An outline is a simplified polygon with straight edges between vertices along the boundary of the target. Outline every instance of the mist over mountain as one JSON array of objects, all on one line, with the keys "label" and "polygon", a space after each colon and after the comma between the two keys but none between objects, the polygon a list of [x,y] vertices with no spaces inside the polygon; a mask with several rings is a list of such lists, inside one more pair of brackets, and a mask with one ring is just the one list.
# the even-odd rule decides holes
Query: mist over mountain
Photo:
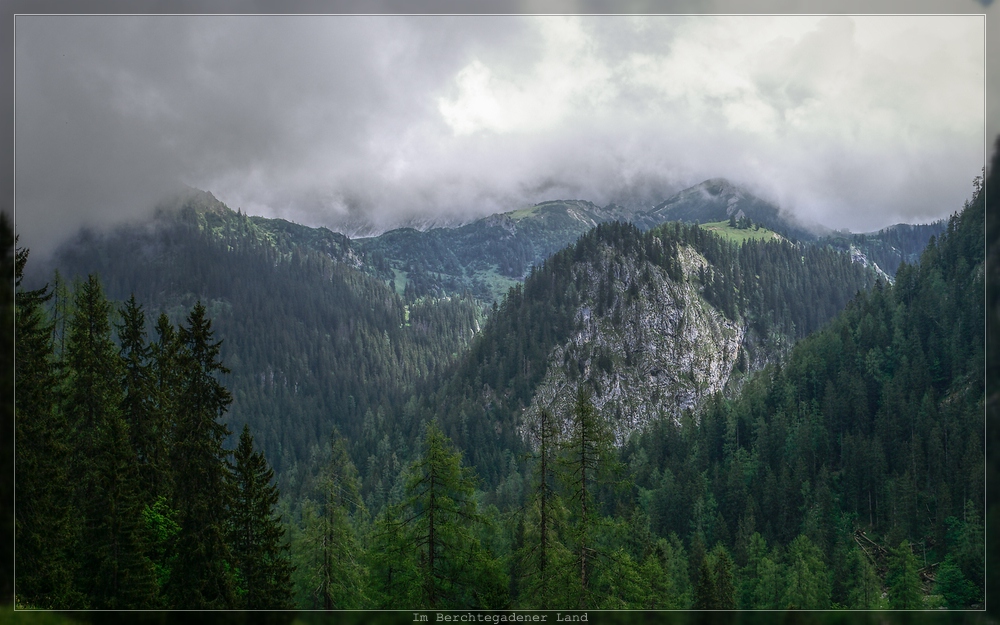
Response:
[{"label": "mist over mountain", "polygon": [[764,226],[794,240],[813,240],[825,229],[818,224],[802,224],[791,214],[783,211],[777,206],[754,195],[749,191],[722,178],[713,178],[682,191],[637,216],[636,223],[654,225],[667,221],[703,222],[714,222],[745,218]]}]

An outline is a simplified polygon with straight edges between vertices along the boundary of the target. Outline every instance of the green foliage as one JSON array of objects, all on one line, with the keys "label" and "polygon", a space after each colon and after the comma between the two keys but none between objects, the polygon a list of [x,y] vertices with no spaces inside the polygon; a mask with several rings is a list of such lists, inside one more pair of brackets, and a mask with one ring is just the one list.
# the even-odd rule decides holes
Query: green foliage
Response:
[{"label": "green foliage", "polygon": [[687,557],[683,546],[675,534],[668,538],[659,538],[641,562],[640,579],[645,592],[630,604],[632,609],[665,610],[686,609],[690,604],[690,598]]},{"label": "green foliage", "polygon": [[889,604],[892,609],[918,609],[923,608],[921,583],[918,572],[918,564],[909,543],[904,540],[898,548],[890,550],[889,568],[886,576]]},{"label": "green foliage", "polygon": [[28,291],[20,287],[28,251],[18,247],[16,254],[15,332],[17,337],[14,374],[17,392],[14,396],[16,455],[16,486],[19,502],[15,509],[15,531],[18,571],[14,589],[17,601],[40,608],[83,607],[85,600],[73,586],[77,563],[73,557],[78,532],[70,479],[71,427],[59,406],[60,389],[53,350],[51,321],[45,316],[44,305],[51,296],[47,288]]},{"label": "green foliage", "polygon": [[[982,447],[982,312],[973,294],[982,286],[982,198],[976,196],[930,245],[918,265],[902,265],[894,285],[870,284],[871,274],[830,249],[756,240],[737,246],[694,226],[672,224],[643,233],[629,225],[606,223],[539,266],[492,311],[487,328],[470,340],[477,319],[473,299],[403,299],[352,266],[357,258],[346,240],[252,219],[209,204],[185,214],[175,233],[194,254],[185,269],[227,295],[196,304],[179,330],[172,325],[195,291],[157,299],[161,314],[150,345],[139,297],[119,308],[117,345],[111,335],[112,310],[95,278],[79,284],[72,297],[19,290],[16,304],[18,484],[40,504],[17,509],[18,599],[43,607],[257,607],[287,604],[291,582],[301,608],[424,607],[765,608],[884,607],[882,571],[892,607],[969,606],[983,598]],[[611,321],[652,276],[695,284],[713,307],[747,327],[742,369],[751,370],[772,346],[820,328],[854,292],[863,291],[828,325],[799,343],[780,364],[742,380],[739,395],[713,397],[697,412],[658,421],[617,449],[606,416],[594,408],[580,362],[548,363],[553,349],[578,330],[577,315],[583,303]],[[563,419],[527,411],[548,366],[577,367],[578,400]],[[877,543],[905,537],[940,559],[934,599],[924,600],[913,551],[906,542],[886,556]],[[238,407],[266,426],[259,452],[245,427],[229,473],[226,417]],[[218,278],[235,258],[246,265],[232,272],[232,282],[257,277],[275,290],[265,303]],[[645,267],[639,282],[615,285],[608,260]],[[678,255],[686,247],[710,260],[704,271],[685,276]],[[594,350],[586,362],[607,374],[626,364],[607,351]],[[290,489],[281,505],[265,453],[273,453]],[[293,573],[281,551],[280,507],[292,544]],[[209,310],[227,327],[225,347],[214,339]],[[330,424],[343,424],[347,437],[320,446]],[[303,276],[315,293],[300,293],[286,283]],[[375,274],[397,268],[371,255]],[[251,304],[272,307],[256,318]],[[874,561],[855,545],[874,547]],[[687,551],[676,534],[692,537]],[[633,479],[618,480],[627,465]]]},{"label": "green foliage", "polygon": [[541,410],[533,432],[539,447],[533,457],[533,483],[521,524],[521,548],[516,556],[520,603],[525,607],[570,608],[573,604],[565,592],[572,582],[573,556],[564,543],[569,513],[557,489],[557,442],[559,434],[558,424],[550,410]]},{"label": "green foliage", "polygon": [[274,474],[261,453],[254,451],[253,439],[248,426],[244,425],[239,444],[233,454],[234,462],[231,467],[234,492],[230,508],[229,540],[238,583],[239,607],[250,610],[271,609],[286,609],[291,607],[291,566],[287,554],[288,546],[283,539],[285,531],[274,511],[280,493],[272,482]]},{"label": "green foliage", "polygon": [[180,531],[180,526],[173,520],[177,512],[170,508],[165,497],[160,494],[152,506],[146,505],[143,510],[143,516],[147,537],[148,552],[156,575],[157,586],[160,591],[166,586],[169,580],[174,556],[170,556],[173,551],[173,542]]},{"label": "green foliage", "polygon": [[455,296],[470,292],[481,304],[502,300],[508,289],[522,279],[532,267],[540,265],[549,256],[571,244],[594,225],[624,216],[624,212],[614,205],[602,208],[584,201],[551,201],[526,209],[487,217],[457,228],[436,228],[421,232],[407,228],[389,231],[379,236],[353,242],[359,250],[370,256],[381,277],[395,281],[402,277],[404,284],[395,288],[407,298]]},{"label": "green foliage", "polygon": [[166,487],[159,482],[167,470],[167,413],[157,403],[156,383],[152,358],[153,349],[147,339],[145,313],[133,296],[119,310],[121,322],[117,327],[120,360],[123,371],[120,409],[129,431],[129,439],[137,464],[139,487],[144,500],[149,501]]},{"label": "green foliage", "polygon": [[[238,576],[248,607],[288,606],[288,572],[277,545],[283,531],[270,513],[279,496],[270,470],[245,429],[231,479],[222,442],[229,431],[220,420],[231,397],[215,376],[225,372],[204,306],[196,305],[188,318],[188,325],[176,331],[162,314],[156,326],[157,342],[147,343],[144,312],[133,297],[121,308],[117,345],[110,330],[113,310],[97,277],[92,276],[74,287],[71,307],[52,306],[64,318],[65,328],[59,328],[46,316],[47,289],[17,292],[18,370],[17,422],[19,488],[23,496],[16,511],[19,574],[17,601],[33,607],[119,609],[197,607],[233,607],[238,605],[235,581]],[[27,252],[18,251],[18,286]],[[64,348],[56,350],[52,337],[56,335]]]},{"label": "green foliage", "polygon": [[[13,332],[16,322],[16,295],[10,279],[13,274],[18,282],[19,275],[14,232],[7,212],[0,212],[0,271],[7,281],[0,293],[0,322],[6,330],[0,334],[0,394],[5,398],[13,398],[15,394],[15,378],[14,367],[15,361]],[[0,440],[0,507],[0,531],[8,538],[16,534],[14,506],[14,441],[9,434],[15,431],[15,417],[13,401],[8,399],[0,405],[0,429],[8,434]],[[0,545],[0,602],[11,605],[14,600],[14,557],[12,541],[8,540],[4,545]]]},{"label": "green foliage", "polygon": [[96,277],[92,276],[75,290],[75,312],[70,318],[65,359],[70,372],[67,381],[65,413],[74,426],[76,455],[72,468],[80,478],[75,495],[82,518],[79,578],[77,585],[88,598],[89,607],[101,609],[131,609],[153,604],[157,593],[154,566],[146,555],[142,515],[143,503],[134,451],[129,438],[128,425],[122,417],[122,368],[111,334],[109,319],[111,308]]},{"label": "green foliage", "polygon": [[848,599],[848,606],[853,609],[873,610],[878,609],[885,609],[889,606],[883,594],[883,584],[873,564],[865,553],[859,549],[855,549],[851,553],[850,589]]},{"label": "green foliage", "polygon": [[695,592],[693,608],[705,610],[731,610],[737,607],[736,587],[737,583],[734,577],[734,563],[725,546],[720,543],[704,556],[699,565],[698,580]]},{"label": "green foliage", "polygon": [[[770,511],[756,517],[756,529],[768,544],[789,545],[803,532],[827,564],[839,571],[854,570],[859,584],[811,584],[819,593],[785,588],[786,581],[801,584],[818,565],[798,553],[784,560],[761,553],[747,560],[758,580],[741,589],[742,606],[785,607],[788,592],[807,603],[881,606],[881,579],[873,562],[851,564],[845,542],[860,525],[873,536],[936,537],[937,557],[965,555],[963,575],[974,582],[982,578],[982,508],[976,503],[964,506],[966,494],[973,493],[972,502],[982,501],[981,415],[983,396],[982,308],[972,295],[981,289],[982,248],[983,200],[977,195],[928,248],[918,266],[903,265],[893,286],[877,285],[873,291],[860,294],[829,326],[798,343],[782,366],[764,370],[746,382],[738,399],[709,401],[698,421],[656,424],[625,451],[628,462],[641,453],[649,467],[638,486],[646,490],[655,532],[737,530],[726,520],[745,517],[747,508]],[[760,582],[778,572],[780,592],[762,596]],[[836,526],[846,513],[849,527]]]},{"label": "green foliage", "polygon": [[821,551],[806,535],[799,535],[787,548],[787,579],[785,601],[788,608],[815,610],[827,609],[830,607],[831,583],[828,570]]},{"label": "green foliage", "polygon": [[389,597],[403,575],[416,602],[410,605],[429,609],[465,606],[497,608],[506,602],[500,590],[504,584],[494,563],[494,556],[482,547],[475,533],[475,526],[484,522],[474,495],[475,478],[472,472],[462,465],[461,457],[435,423],[431,422],[426,427],[421,456],[409,467],[404,499],[400,505],[384,517],[380,529],[382,545],[388,557],[398,561],[376,562],[377,582],[384,597]]},{"label": "green foliage", "polygon": [[936,569],[935,592],[942,596],[946,606],[950,609],[966,609],[979,599],[980,594],[975,585],[964,576],[959,566],[949,557]]},{"label": "green foliage", "polygon": [[595,494],[598,486],[617,479],[620,468],[614,448],[614,439],[607,421],[593,406],[589,390],[582,386],[578,390],[575,406],[569,417],[569,434],[561,444],[562,454],[559,459],[561,467],[561,476],[566,492],[566,499],[571,511],[570,532],[575,558],[575,566],[579,573],[576,580],[578,605],[580,609],[586,609],[594,600],[589,578],[598,564],[598,551],[595,547],[596,531],[603,521],[595,501]]},{"label": "green foliage", "polygon": [[214,375],[227,372],[219,359],[220,342],[213,342],[213,332],[204,307],[199,301],[178,333],[180,379],[177,391],[175,437],[171,452],[171,467],[176,485],[172,505],[177,511],[177,521],[181,528],[176,544],[177,556],[167,589],[171,606],[204,609],[230,609],[238,606],[231,548],[227,540],[228,509],[233,496],[227,465],[229,452],[221,444],[230,431],[218,419],[223,416],[232,398]]},{"label": "green foliage", "polygon": [[318,480],[315,496],[317,501],[306,499],[301,506],[301,526],[293,536],[292,549],[296,569],[294,575],[299,607],[310,609],[357,609],[371,605],[368,589],[368,572],[364,563],[365,554],[359,541],[357,528],[367,514],[361,499],[358,474],[347,452],[345,440],[335,430],[331,438],[331,455]]},{"label": "green foliage", "polygon": [[[206,193],[192,193],[163,208],[151,223],[120,227],[106,234],[82,233],[77,244],[61,248],[49,266],[72,276],[100,273],[110,298],[126,301],[132,293],[154,320],[164,312],[168,324],[180,324],[198,300],[202,302],[217,334],[227,339],[219,352],[230,370],[224,381],[233,398],[226,417],[236,435],[226,438],[226,446],[235,447],[242,424],[250,424],[256,442],[277,474],[279,488],[290,498],[301,502],[320,467],[312,452],[326,448],[325,433],[335,424],[348,440],[353,462],[362,467],[373,454],[377,464],[365,472],[366,494],[380,481],[388,485],[399,471],[388,466],[394,453],[405,463],[417,434],[415,427],[399,445],[390,437],[387,449],[378,449],[386,426],[370,438],[363,429],[367,415],[392,415],[429,376],[442,372],[467,345],[482,319],[479,303],[460,292],[448,300],[404,301],[368,270],[372,268],[346,238],[328,230],[255,217],[232,211]],[[177,411],[158,399],[154,406],[162,415]]]},{"label": "green foliage", "polygon": [[817,242],[821,245],[828,245],[838,250],[849,252],[852,247],[862,253],[871,262],[876,264],[891,277],[902,264],[913,264],[918,261],[922,252],[931,238],[940,236],[946,229],[947,219],[928,224],[913,225],[907,224],[897,224],[874,233],[847,235],[837,234],[826,237]]},{"label": "green foliage", "polygon": [[975,504],[971,501],[966,501],[963,512],[963,516],[961,520],[951,516],[944,521],[948,529],[946,533],[948,543],[950,550],[949,556],[953,564],[958,567],[963,577],[973,584],[976,596],[972,599],[977,599],[982,596],[984,587],[985,567],[983,546],[985,541],[985,532]]}]

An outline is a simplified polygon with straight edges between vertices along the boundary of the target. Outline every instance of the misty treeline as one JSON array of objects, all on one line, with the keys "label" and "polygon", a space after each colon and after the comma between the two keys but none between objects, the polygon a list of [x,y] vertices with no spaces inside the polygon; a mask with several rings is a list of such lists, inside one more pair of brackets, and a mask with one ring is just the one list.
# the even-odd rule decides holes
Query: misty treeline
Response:
[{"label": "misty treeline", "polygon": [[[54,264],[65,271],[82,269],[100,276],[110,296],[124,300],[132,294],[151,311],[164,312],[172,322],[180,324],[197,299],[202,299],[218,336],[225,338],[219,352],[230,372],[219,376],[234,398],[229,414],[235,431],[248,423],[260,448],[265,450],[283,493],[297,500],[300,487],[310,479],[327,449],[330,424],[335,424],[350,442],[353,459],[368,457],[353,444],[362,438],[364,423],[381,423],[406,401],[419,381],[436,376],[465,349],[483,318],[472,298],[404,300],[374,276],[359,269],[360,263],[343,235],[230,210],[207,193],[198,193],[179,206],[163,211],[152,224],[123,227],[111,233],[85,233],[80,240],[60,251]],[[67,281],[58,271],[47,279],[56,294],[50,304],[56,318],[66,317],[61,304],[70,302]],[[383,424],[378,435],[394,436],[391,429]]]}]

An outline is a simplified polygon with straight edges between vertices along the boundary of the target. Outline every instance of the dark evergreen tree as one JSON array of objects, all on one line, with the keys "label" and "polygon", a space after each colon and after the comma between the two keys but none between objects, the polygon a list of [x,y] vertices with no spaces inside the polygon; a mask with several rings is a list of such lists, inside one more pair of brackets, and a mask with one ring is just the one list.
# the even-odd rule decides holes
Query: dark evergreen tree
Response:
[{"label": "dark evergreen tree", "polygon": [[238,606],[231,551],[227,539],[228,510],[232,501],[231,484],[227,467],[228,453],[222,445],[230,430],[220,420],[231,402],[231,396],[214,376],[227,371],[219,359],[220,342],[214,342],[211,324],[200,301],[194,307],[178,334],[181,350],[178,359],[180,391],[176,406],[176,421],[171,458],[171,466],[175,485],[172,506],[177,512],[177,522],[180,528],[175,547],[176,558],[167,587],[169,603],[174,608],[203,609],[230,609]]},{"label": "dark evergreen tree", "polygon": [[[14,358],[15,301],[17,254],[15,248],[15,237],[7,212],[0,212],[0,275],[5,276],[5,283],[0,291],[0,323],[4,329],[0,336],[0,395],[7,399],[0,404],[0,508],[0,531],[8,538],[15,535],[14,490],[14,475],[15,465],[13,436],[15,428],[13,397],[15,389]],[[12,542],[6,541],[0,548],[0,603],[7,605],[14,604],[14,556]]]},{"label": "dark evergreen tree", "polygon": [[701,560],[697,567],[698,569],[698,575],[694,595],[693,609],[698,610],[707,610],[716,609],[716,599],[715,578],[712,571],[710,558],[706,555]]},{"label": "dark evergreen tree", "polygon": [[240,607],[251,610],[270,609],[286,609],[291,607],[291,565],[287,554],[288,546],[284,539],[285,531],[275,511],[279,496],[278,489],[273,483],[274,473],[261,452],[254,452],[253,439],[248,426],[244,425],[237,448],[234,452],[231,469],[234,485],[231,509],[230,544],[237,577],[237,591]]},{"label": "dark evergreen tree", "polygon": [[736,584],[733,560],[724,546],[720,542],[700,561],[698,581],[695,591],[694,609],[731,610],[736,608]]},{"label": "dark evergreen tree", "polygon": [[140,487],[145,501],[151,505],[159,494],[163,494],[163,476],[168,470],[166,459],[167,432],[164,412],[158,409],[155,400],[157,394],[152,362],[152,349],[147,340],[145,314],[133,295],[119,310],[121,321],[117,326],[119,352],[124,373],[122,388],[121,414],[127,425],[138,471]]},{"label": "dark evergreen tree", "polygon": [[152,564],[146,555],[147,546],[142,515],[143,505],[136,463],[127,425],[121,414],[123,398],[121,365],[111,335],[110,321],[111,305],[104,297],[100,281],[93,275],[76,288],[74,313],[69,323],[65,358],[68,370],[65,413],[74,425],[76,460],[72,464],[79,479],[76,495],[83,522],[79,558],[80,564],[78,586],[88,597],[90,607],[104,609],[129,609],[155,606],[158,592]]},{"label": "dark evergreen tree", "polygon": [[713,550],[714,564],[712,572],[714,579],[715,605],[717,609],[730,610],[737,608],[736,597],[736,584],[733,561],[724,545],[720,543]]},{"label": "dark evergreen tree", "polygon": [[166,315],[161,313],[158,317],[155,325],[156,339],[150,345],[150,374],[152,378],[152,386],[150,398],[152,421],[159,429],[158,441],[150,458],[157,469],[153,475],[156,481],[155,492],[173,502],[173,476],[172,451],[177,435],[178,415],[182,390],[181,356],[183,348],[176,330]]},{"label": "dark evergreen tree", "polygon": [[77,526],[70,477],[70,426],[60,408],[58,379],[53,354],[51,322],[47,318],[42,305],[51,297],[47,288],[29,291],[20,287],[29,250],[17,248],[15,265],[15,326],[16,342],[14,375],[17,392],[14,396],[15,434],[17,444],[16,475],[15,539],[17,546],[17,575],[14,588],[17,601],[21,606],[43,608],[80,608],[86,601],[75,588]]}]

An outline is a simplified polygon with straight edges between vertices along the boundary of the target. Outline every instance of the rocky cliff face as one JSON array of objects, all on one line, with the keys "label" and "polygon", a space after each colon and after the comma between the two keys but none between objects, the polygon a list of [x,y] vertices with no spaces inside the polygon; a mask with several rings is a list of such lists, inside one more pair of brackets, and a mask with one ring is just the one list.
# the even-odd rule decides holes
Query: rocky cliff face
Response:
[{"label": "rocky cliff face", "polygon": [[599,262],[579,265],[574,269],[591,273],[589,283],[607,285],[585,294],[576,313],[576,330],[566,342],[553,350],[545,376],[522,423],[533,421],[541,407],[560,415],[569,414],[580,380],[591,380],[595,388],[593,402],[611,421],[619,445],[658,414],[679,418],[683,410],[696,408],[703,399],[725,388],[730,381],[744,345],[746,331],[744,323],[729,320],[704,300],[697,278],[699,268],[708,265],[706,259],[686,245],[678,250],[685,276],[678,282],[671,280],[664,270],[650,263],[629,261],[604,249]]}]

